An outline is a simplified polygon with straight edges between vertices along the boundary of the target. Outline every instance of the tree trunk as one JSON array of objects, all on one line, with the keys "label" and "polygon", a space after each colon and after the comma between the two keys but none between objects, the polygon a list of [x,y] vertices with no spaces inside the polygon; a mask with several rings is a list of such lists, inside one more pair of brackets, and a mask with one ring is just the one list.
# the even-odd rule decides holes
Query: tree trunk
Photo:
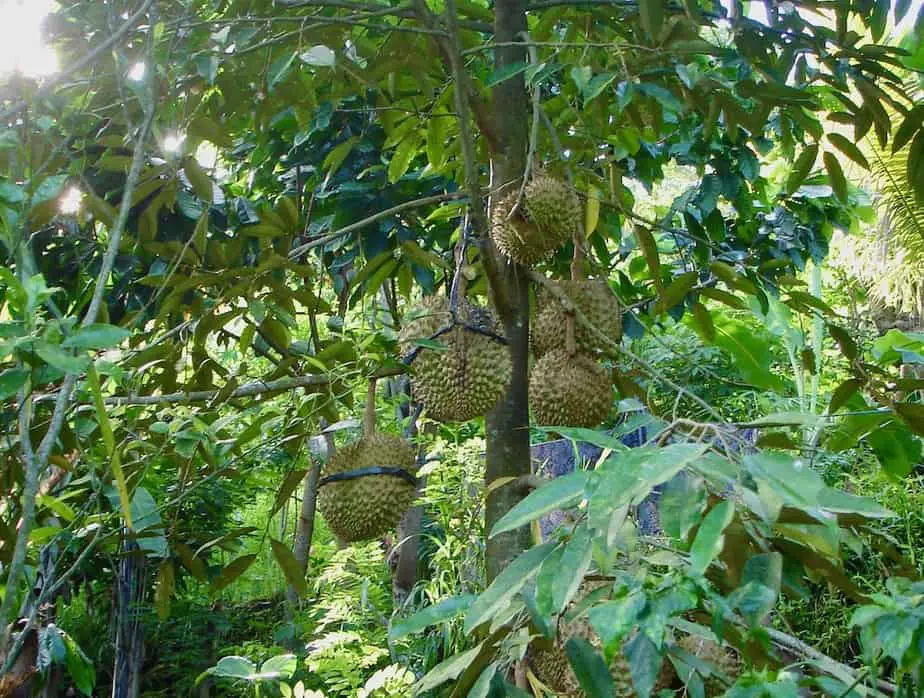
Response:
[{"label": "tree trunk", "polygon": [[[316,513],[316,504],[321,463],[319,458],[312,453],[309,457],[312,463],[304,482],[301,507],[293,553],[303,576],[306,574]],[[287,598],[293,608],[298,602],[298,595],[294,587],[290,585],[287,590]]]},{"label": "tree trunk", "polygon": [[140,616],[140,607],[144,594],[145,558],[135,542],[125,542],[116,585],[114,602],[115,620],[115,655],[112,690],[112,698],[138,698],[140,679],[143,657],[143,637]]},{"label": "tree trunk", "polygon": [[[494,267],[496,273],[491,274],[493,295],[504,300],[495,304],[503,322],[513,365],[512,381],[508,392],[487,419],[486,431],[487,443],[485,480],[487,485],[499,478],[528,474],[532,472],[529,445],[528,386],[529,286],[525,270],[505,261],[490,241],[484,254],[494,256],[486,262]],[[521,178],[525,169],[528,140],[528,101],[522,73],[502,82],[493,89],[496,134],[500,149],[494,161],[493,186]],[[495,50],[496,70],[526,61],[526,51],[522,45],[503,45],[520,40],[519,34],[527,30],[524,0],[497,0],[495,4],[495,40],[499,45]],[[486,570],[489,583],[515,557],[531,544],[529,527],[523,527],[487,541]],[[522,498],[522,494],[509,485],[495,489],[488,495],[486,505],[486,530],[490,531],[496,521]]]}]

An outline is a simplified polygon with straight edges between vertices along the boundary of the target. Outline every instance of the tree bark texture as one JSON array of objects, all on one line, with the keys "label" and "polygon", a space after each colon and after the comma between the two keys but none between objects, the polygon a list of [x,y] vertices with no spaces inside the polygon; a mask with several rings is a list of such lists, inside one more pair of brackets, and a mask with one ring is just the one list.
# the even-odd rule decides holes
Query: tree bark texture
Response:
[{"label": "tree bark texture", "polygon": [[114,603],[115,641],[115,655],[111,698],[138,698],[140,679],[144,650],[140,606],[143,600],[144,594],[145,559],[137,544],[133,542],[125,542],[116,585]]},{"label": "tree bark texture", "polygon": [[[528,394],[529,281],[524,270],[504,259],[489,240],[484,254],[494,257],[488,261],[495,269],[492,289],[498,311],[503,322],[513,365],[513,374],[508,392],[487,419],[486,430],[487,444],[485,482],[489,484],[499,478],[530,474]],[[494,88],[494,126],[499,148],[493,163],[493,187],[522,177],[526,163],[529,103],[522,74],[502,82]],[[495,4],[495,40],[499,45],[495,50],[496,70],[527,60],[523,45],[503,45],[521,40],[520,33],[527,30],[524,0],[498,0]],[[486,550],[486,570],[489,583],[515,557],[531,544],[529,527],[523,527],[488,540]],[[486,500],[486,529],[489,533],[494,524],[524,496],[513,487],[505,486],[493,490]]]},{"label": "tree bark texture", "polygon": [[[320,459],[311,453],[310,458],[311,465],[304,481],[301,507],[293,553],[299,568],[303,576],[306,574],[316,513],[316,505],[321,464]],[[289,585],[287,591],[287,597],[290,604],[294,607],[298,602],[298,594],[294,586]]]}]

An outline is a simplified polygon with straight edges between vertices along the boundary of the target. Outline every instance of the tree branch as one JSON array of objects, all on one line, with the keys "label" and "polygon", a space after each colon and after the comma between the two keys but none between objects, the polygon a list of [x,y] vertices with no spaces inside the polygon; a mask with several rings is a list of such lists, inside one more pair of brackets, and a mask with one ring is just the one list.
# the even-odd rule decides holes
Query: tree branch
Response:
[{"label": "tree branch", "polygon": [[[255,381],[242,385],[229,394],[228,399],[276,394],[299,388],[326,385],[337,379],[328,375],[318,374],[310,374],[298,376],[281,378],[273,381]],[[169,404],[184,404],[210,401],[219,394],[221,390],[201,390],[203,391],[178,392],[159,395],[142,395],[112,396],[105,399],[105,404],[115,406],[139,406]],[[405,366],[378,370],[373,374],[373,378],[379,378],[400,375],[408,371]]]},{"label": "tree branch", "polygon": [[468,195],[464,192],[451,192],[408,201],[378,212],[358,221],[297,247],[289,252],[288,257],[292,259],[296,259],[311,249],[325,245],[341,237],[377,221],[407,210],[424,206],[431,204],[460,199]]}]

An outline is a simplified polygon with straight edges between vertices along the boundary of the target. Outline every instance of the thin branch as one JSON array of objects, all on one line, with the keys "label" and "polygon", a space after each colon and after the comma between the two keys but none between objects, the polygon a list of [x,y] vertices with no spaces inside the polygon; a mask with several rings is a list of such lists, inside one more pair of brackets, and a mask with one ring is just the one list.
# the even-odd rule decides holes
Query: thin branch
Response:
[{"label": "thin branch", "polygon": [[464,166],[465,185],[470,197],[469,203],[472,221],[477,235],[486,235],[489,229],[486,212],[480,186],[474,136],[472,132],[469,104],[464,93],[466,78],[461,57],[461,45],[459,37],[457,14],[455,0],[446,0],[446,14],[449,33],[449,61],[456,88],[454,92]]},{"label": "thin branch", "polygon": [[407,210],[432,204],[461,199],[468,195],[464,192],[451,192],[408,201],[378,212],[367,217],[330,233],[322,237],[299,246],[289,252],[288,257],[292,259],[296,259],[306,252],[317,247],[325,245],[343,236],[360,229],[377,221]]},{"label": "thin branch", "polygon": [[[845,676],[856,678],[856,670],[833,659],[798,639],[780,631],[769,627],[764,627],[773,643],[784,649],[789,650],[816,663],[823,671],[841,679]],[[876,688],[880,691],[893,696],[897,694],[897,687],[892,683],[882,680],[876,680]]]},{"label": "thin branch", "polygon": [[[353,9],[359,12],[368,12],[364,15],[356,15],[345,18],[332,18],[313,15],[291,16],[268,16],[216,19],[191,22],[176,21],[175,27],[186,29],[204,26],[244,24],[284,24],[303,23],[302,30],[327,24],[345,24],[363,26],[373,29],[395,30],[402,31],[399,26],[383,24],[366,24],[367,20],[374,17],[386,15],[404,19],[415,19],[414,9],[406,7],[380,8],[375,11],[350,7],[344,9]],[[489,34],[493,33],[493,28],[489,23],[467,20],[460,20],[461,27],[475,32]],[[427,30],[411,27],[404,27],[403,31],[415,31],[419,33],[447,35],[444,31],[433,28]],[[348,6],[352,3],[324,3],[325,6],[340,7],[344,5]]]},{"label": "thin branch", "polygon": [[[58,73],[49,81],[45,83],[32,94],[33,101],[53,92],[61,81],[91,64],[118,42],[147,12],[150,7],[154,4],[155,0],[145,0],[139,9],[134,13],[118,28],[109,36],[97,45],[80,59],[70,64]],[[4,112],[0,114],[0,120],[5,120],[21,111],[29,105],[29,101],[23,100]]]},{"label": "thin branch", "polygon": [[[242,385],[229,394],[228,399],[247,397],[272,395],[300,388],[330,384],[336,378],[325,374],[296,376],[282,378],[272,381],[255,381]],[[201,390],[203,391],[178,392],[159,395],[144,395],[112,396],[105,399],[106,405],[121,406],[139,406],[169,404],[183,404],[210,401],[219,394],[221,390]],[[406,372],[405,366],[378,370],[373,376],[377,378],[400,375]]]}]

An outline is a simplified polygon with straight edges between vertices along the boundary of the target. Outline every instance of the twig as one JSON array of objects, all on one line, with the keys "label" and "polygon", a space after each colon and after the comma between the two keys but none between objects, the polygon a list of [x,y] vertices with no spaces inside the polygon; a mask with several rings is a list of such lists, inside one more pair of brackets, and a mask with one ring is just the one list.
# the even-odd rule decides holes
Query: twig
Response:
[{"label": "twig", "polygon": [[[228,399],[280,393],[299,388],[329,384],[335,379],[328,375],[304,375],[292,377],[286,377],[271,381],[254,381],[241,386],[228,395]],[[136,406],[166,404],[180,404],[211,401],[221,390],[204,391],[179,392],[157,395],[112,396],[105,399],[106,405],[121,406]],[[385,377],[399,375],[406,371],[402,366],[394,368],[383,369],[375,373],[374,377]]]},{"label": "twig", "polygon": [[387,209],[378,212],[330,233],[322,237],[301,245],[290,251],[288,255],[289,259],[295,259],[311,249],[325,245],[343,236],[360,229],[370,224],[409,209],[417,208],[431,204],[461,199],[468,195],[464,192],[451,192],[443,194],[434,195],[404,202]]},{"label": "twig", "polygon": [[[834,676],[845,676],[856,677],[856,670],[839,662],[798,639],[773,628],[763,627],[773,642],[782,648],[787,649],[815,662],[822,670]],[[878,690],[892,696],[897,694],[897,687],[891,683],[880,679],[875,681]]]},{"label": "twig", "polygon": [[458,21],[455,0],[446,0],[446,15],[449,34],[449,60],[455,86],[454,94],[464,166],[465,185],[470,198],[469,203],[473,225],[478,235],[485,235],[488,230],[487,216],[479,182],[476,153],[468,100],[464,92],[467,82],[461,59],[461,44],[458,31]]}]

